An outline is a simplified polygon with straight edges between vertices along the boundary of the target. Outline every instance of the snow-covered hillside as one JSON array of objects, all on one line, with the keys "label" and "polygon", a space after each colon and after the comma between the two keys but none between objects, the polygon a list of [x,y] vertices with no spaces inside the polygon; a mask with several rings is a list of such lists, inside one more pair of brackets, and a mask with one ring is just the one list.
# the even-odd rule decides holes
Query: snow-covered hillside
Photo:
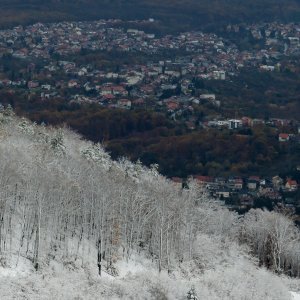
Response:
[{"label": "snow-covered hillside", "polygon": [[[0,108],[0,299],[187,299],[187,293],[193,286],[199,299],[245,300],[256,299],[291,300],[292,296],[289,290],[300,291],[299,281],[286,278],[284,266],[289,265],[289,272],[296,274],[300,268],[297,262],[299,242],[298,232],[290,218],[275,212],[252,211],[243,218],[212,201],[195,182],[189,182],[189,188],[183,190],[159,174],[155,165],[149,170],[138,163],[134,164],[124,159],[114,163],[101,146],[84,141],[76,134],[66,129],[54,129],[36,125],[14,116],[12,110]],[[271,270],[259,267],[259,263],[268,266]],[[274,249],[272,256],[267,253]]]},{"label": "snow-covered hillside", "polygon": [[115,277],[105,273],[100,278],[95,267],[91,264],[82,265],[74,263],[70,264],[63,264],[53,261],[36,272],[28,261],[21,260],[18,267],[12,266],[0,269],[0,299],[62,299],[66,300],[83,299],[187,299],[186,295],[193,285],[199,299],[217,300],[222,299],[227,300],[256,299],[277,300],[292,299],[287,287],[280,278],[263,269],[258,268],[246,258],[240,256],[231,264],[224,263],[200,273],[194,265],[188,264],[180,267],[170,274],[165,271],[158,272],[151,260],[138,255],[134,255],[129,261],[119,261],[116,266],[120,274]]}]

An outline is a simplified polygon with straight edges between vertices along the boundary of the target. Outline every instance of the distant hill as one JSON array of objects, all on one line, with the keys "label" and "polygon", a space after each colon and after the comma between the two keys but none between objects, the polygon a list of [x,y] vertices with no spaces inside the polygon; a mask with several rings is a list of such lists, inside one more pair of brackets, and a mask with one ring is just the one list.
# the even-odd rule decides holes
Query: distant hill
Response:
[{"label": "distant hill", "polygon": [[207,28],[218,26],[222,24],[231,23],[266,21],[272,21],[276,20],[284,22],[289,21],[300,21],[300,0],[265,0],[261,1],[257,0],[252,1],[230,0],[188,0],[184,1],[174,0],[166,0],[162,1],[156,0],[127,0],[86,0],[72,1],[68,0],[62,1],[50,1],[34,0],[30,1],[14,0],[10,1],[6,0],[0,0],[1,19],[0,24],[1,28],[22,23],[26,24],[39,21],[46,22],[64,20],[86,20],[104,18],[138,19],[153,18],[160,20],[166,26],[175,30],[179,30],[202,27]]}]

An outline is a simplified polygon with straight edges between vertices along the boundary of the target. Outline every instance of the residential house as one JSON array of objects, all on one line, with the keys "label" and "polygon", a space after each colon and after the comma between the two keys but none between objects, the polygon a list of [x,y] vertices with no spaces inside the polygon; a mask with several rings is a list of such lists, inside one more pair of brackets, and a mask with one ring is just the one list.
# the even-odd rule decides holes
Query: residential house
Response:
[{"label": "residential house", "polygon": [[226,183],[226,179],[222,177],[219,177],[215,178],[215,183],[220,186],[225,186]]},{"label": "residential house", "polygon": [[234,185],[234,189],[237,190],[242,190],[243,188],[243,179],[241,178],[235,178]]},{"label": "residential house", "polygon": [[49,84],[43,84],[45,85],[41,85],[41,88],[44,90],[50,91],[51,89],[51,85]]},{"label": "residential house", "polygon": [[285,185],[286,190],[293,192],[291,191],[297,191],[298,187],[297,181],[296,180],[288,179]]},{"label": "residential house", "polygon": [[226,199],[230,198],[230,190],[229,190],[225,188],[219,188],[221,189],[217,189],[215,193],[216,197],[218,197],[220,199]]},{"label": "residential house", "polygon": [[257,181],[252,179],[248,179],[247,184],[247,188],[250,190],[256,190],[258,187],[258,183]]},{"label": "residential house", "polygon": [[101,90],[100,94],[103,96],[108,95],[112,95],[112,90],[111,86],[104,86],[106,87],[102,87]]},{"label": "residential house", "polygon": [[128,93],[126,89],[122,86],[112,86],[111,89],[113,94],[117,96],[127,96]]},{"label": "residential house", "polygon": [[285,142],[289,141],[290,137],[290,135],[286,133],[280,133],[279,136],[279,142]]},{"label": "residential house", "polygon": [[213,177],[207,176],[196,175],[194,176],[193,177],[199,185],[207,187],[215,185],[215,183]]},{"label": "residential house", "polygon": [[174,186],[177,188],[181,189],[183,186],[183,179],[179,177],[172,177],[171,180]]},{"label": "residential house", "polygon": [[242,126],[243,123],[242,120],[235,119],[231,119],[229,120],[228,121],[229,126],[228,124],[229,129],[236,129]]},{"label": "residential house", "polygon": [[224,71],[213,71],[213,76],[215,80],[225,80],[226,78],[226,72]]},{"label": "residential house", "polygon": [[167,109],[170,111],[174,111],[178,109],[179,108],[179,104],[177,102],[173,101],[170,101],[166,103]]},{"label": "residential house", "polygon": [[216,95],[214,94],[202,94],[199,96],[200,100],[216,100]]},{"label": "residential house", "polygon": [[118,105],[120,108],[124,108],[129,109],[131,108],[131,104],[132,104],[130,100],[126,99],[121,99],[118,101]]},{"label": "residential house", "polygon": [[28,87],[29,89],[33,89],[39,87],[39,82],[35,81],[29,81],[28,83]]},{"label": "residential house", "polygon": [[68,88],[77,88],[79,85],[77,81],[75,80],[70,80],[68,83]]}]

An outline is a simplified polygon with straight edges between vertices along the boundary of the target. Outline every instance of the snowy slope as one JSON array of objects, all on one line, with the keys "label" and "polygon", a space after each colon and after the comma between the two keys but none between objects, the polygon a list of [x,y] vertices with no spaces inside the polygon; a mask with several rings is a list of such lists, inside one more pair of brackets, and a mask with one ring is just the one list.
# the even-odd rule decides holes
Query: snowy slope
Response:
[{"label": "snowy slope", "polygon": [[233,264],[219,262],[219,266],[215,266],[211,269],[203,272],[197,269],[195,265],[183,265],[175,270],[170,274],[164,271],[160,275],[152,261],[140,255],[133,255],[132,259],[127,262],[123,260],[117,262],[118,276],[114,277],[105,273],[100,278],[97,272],[97,268],[88,262],[83,266],[79,263],[63,265],[54,261],[37,272],[31,267],[31,263],[25,259],[21,259],[18,267],[12,266],[0,269],[0,299],[18,299],[47,300],[53,299],[76,300],[109,299],[186,299],[186,292],[194,285],[199,299],[216,300],[246,300],[250,299],[261,300],[290,300],[291,298],[288,288],[280,278],[263,269],[256,268],[246,257],[238,257]]},{"label": "snowy slope", "polygon": [[[240,241],[241,233],[245,234],[247,229],[252,229],[253,237],[262,233],[258,230],[264,225],[267,231],[272,229],[273,223],[265,222],[267,215],[271,221],[282,220],[277,215],[260,212],[258,216],[262,221],[258,228],[251,218],[257,217],[254,213],[250,214],[249,223],[242,223],[239,216],[209,199],[204,191],[194,182],[189,182],[189,189],[181,190],[157,173],[156,168],[148,169],[138,163],[134,164],[127,161],[113,162],[100,145],[92,145],[66,129],[58,130],[38,126],[17,118],[10,112],[0,110],[0,217],[0,300],[21,299],[45,300],[92,299],[186,299],[187,292],[194,286],[200,300],[290,300],[298,295],[289,292],[300,290],[299,281],[278,276],[264,268],[260,267],[249,245]],[[282,243],[294,246],[288,238],[297,236],[293,232]],[[292,227],[291,221],[283,219],[286,231]],[[98,266],[102,266],[102,275],[98,275]],[[257,240],[250,240],[250,245]]]}]

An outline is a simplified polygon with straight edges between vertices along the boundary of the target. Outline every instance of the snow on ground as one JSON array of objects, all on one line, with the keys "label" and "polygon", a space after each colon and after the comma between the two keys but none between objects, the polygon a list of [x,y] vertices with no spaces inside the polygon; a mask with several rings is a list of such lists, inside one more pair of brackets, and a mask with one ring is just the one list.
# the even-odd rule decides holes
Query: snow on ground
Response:
[{"label": "snow on ground", "polygon": [[197,251],[193,260],[189,262],[171,266],[171,275],[166,271],[158,272],[156,262],[140,253],[133,253],[128,261],[120,255],[115,265],[118,275],[114,277],[106,272],[104,266],[101,278],[98,274],[96,248],[86,249],[83,256],[84,260],[78,258],[76,262],[66,261],[60,256],[59,261],[51,260],[49,264],[41,263],[41,269],[37,272],[33,269],[31,261],[23,257],[11,256],[5,260],[0,260],[0,300],[17,300],[21,299],[34,300],[111,300],[123,299],[142,300],[169,300],[182,300],[186,299],[187,292],[194,286],[199,299],[216,300],[300,300],[288,291],[300,291],[300,280],[291,280],[286,277],[282,278],[275,275],[263,268],[258,268],[252,260],[237,249],[238,245],[223,243],[218,238],[202,235],[197,244]]},{"label": "snow on ground", "polygon": [[4,261],[0,261],[5,267],[0,267],[0,300],[26,299],[31,300],[109,300],[126,299],[139,300],[143,299],[164,300],[173,299],[184,300],[188,291],[194,286],[199,299],[214,300],[294,300],[299,298],[291,299],[291,291],[300,291],[300,281],[294,280],[292,286],[289,279],[276,276],[263,268],[258,268],[252,260],[235,249],[237,245],[222,243],[217,239],[203,235],[197,244],[198,251],[192,261],[175,266],[171,266],[172,271],[170,275],[165,271],[158,273],[156,262],[140,253],[132,253],[130,260],[122,259],[122,253],[115,264],[118,275],[115,277],[107,273],[104,267],[101,278],[98,274],[96,249],[86,249],[83,262],[80,258],[76,262],[64,261],[62,257],[59,261],[51,260],[49,264],[41,263],[41,269],[37,272],[33,269],[31,261],[22,257],[12,256]]},{"label": "snow on ground", "polygon": [[[155,263],[141,255],[134,254],[129,261],[119,260],[116,265],[119,275],[114,277],[104,272],[101,278],[97,273],[97,268],[95,264],[89,262],[82,266],[81,262],[63,264],[53,261],[36,273],[33,269],[30,262],[25,259],[20,259],[18,267],[12,264],[7,268],[0,268],[0,299],[7,300],[15,299],[42,300],[58,300],[131,299],[135,300],[147,299],[159,300],[175,299],[184,300],[190,287],[194,285],[199,299],[214,300],[291,300],[291,295],[287,286],[279,277],[272,274],[267,270],[258,268],[250,261],[245,258],[237,258],[233,265],[228,264],[215,266],[209,270],[202,271],[193,264],[187,264],[177,268],[170,274],[164,271],[159,274]],[[295,297],[300,295],[292,294],[295,300],[300,299]]]},{"label": "snow on ground", "polygon": [[292,292],[291,291],[292,296],[292,300],[300,300],[300,293]]}]

